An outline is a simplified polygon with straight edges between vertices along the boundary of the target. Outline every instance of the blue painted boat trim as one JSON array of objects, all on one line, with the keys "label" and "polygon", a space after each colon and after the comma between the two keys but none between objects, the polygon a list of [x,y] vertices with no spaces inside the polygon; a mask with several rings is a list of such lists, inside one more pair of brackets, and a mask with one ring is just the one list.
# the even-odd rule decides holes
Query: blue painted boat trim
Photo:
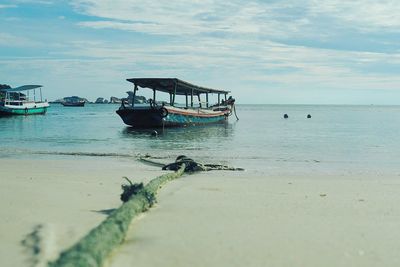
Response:
[{"label": "blue painted boat trim", "polygon": [[182,125],[199,124],[204,124],[215,123],[220,122],[225,120],[225,116],[224,115],[212,117],[203,117],[187,115],[177,114],[168,114],[168,116],[164,118],[164,122],[167,124],[178,124]]}]

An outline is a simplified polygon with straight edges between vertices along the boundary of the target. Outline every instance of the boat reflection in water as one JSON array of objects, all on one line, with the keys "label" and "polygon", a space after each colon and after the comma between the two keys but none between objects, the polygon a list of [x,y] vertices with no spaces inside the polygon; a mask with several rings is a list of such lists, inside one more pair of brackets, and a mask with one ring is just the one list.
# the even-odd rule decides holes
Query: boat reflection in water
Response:
[{"label": "boat reflection in water", "polygon": [[[135,141],[136,145],[140,147],[142,142],[145,143],[148,148],[152,149],[169,151],[174,150],[201,150],[206,148],[209,149],[222,149],[226,143],[228,143],[233,139],[234,133],[234,124],[226,123],[218,124],[182,127],[166,128],[162,129],[158,128],[146,129],[139,129],[132,127],[125,127],[122,132],[123,137]],[[153,135],[154,131],[157,131],[157,135]],[[152,142],[148,141],[152,138]]]}]

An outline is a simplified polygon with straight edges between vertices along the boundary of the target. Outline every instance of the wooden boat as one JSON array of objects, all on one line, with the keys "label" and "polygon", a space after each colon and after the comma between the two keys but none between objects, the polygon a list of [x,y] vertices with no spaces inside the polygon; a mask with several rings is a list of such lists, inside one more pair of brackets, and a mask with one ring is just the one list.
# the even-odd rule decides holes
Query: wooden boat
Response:
[{"label": "wooden boat", "polygon": [[61,102],[62,105],[66,107],[84,107],[85,103],[86,102]]},{"label": "wooden boat", "polygon": [[68,107],[83,107],[85,105],[85,101],[82,100],[82,99],[77,96],[73,96],[71,97],[65,97],[61,103],[63,106]]},{"label": "wooden boat", "polygon": [[[49,106],[48,102],[42,100],[42,96],[41,85],[25,85],[16,88],[12,88],[8,86],[4,86],[0,88],[0,116],[15,115],[23,115],[42,114],[46,113]],[[36,97],[36,90],[39,89],[40,95]],[[39,96],[40,100],[35,99]]]},{"label": "wooden boat", "polygon": [[[207,88],[194,85],[176,78],[134,78],[126,80],[134,84],[134,91],[130,92],[130,98],[127,104],[124,100],[119,108],[116,112],[122,119],[124,123],[133,127],[143,128],[164,127],[175,127],[193,125],[201,125],[213,123],[221,123],[226,122],[228,118],[232,113],[235,101],[232,97],[227,98],[229,91],[220,90]],[[153,92],[153,98],[148,100],[147,103],[141,104],[135,103],[136,95],[139,88],[150,88]],[[156,92],[163,92],[169,94],[169,102],[156,100]],[[218,94],[218,102],[213,105],[209,105],[209,94]],[[179,105],[176,101],[176,96],[183,96],[185,100],[185,105]],[[205,103],[201,103],[201,96],[205,96]],[[194,98],[198,99],[198,106],[194,105]],[[223,96],[223,100],[221,102],[221,96]]]}]

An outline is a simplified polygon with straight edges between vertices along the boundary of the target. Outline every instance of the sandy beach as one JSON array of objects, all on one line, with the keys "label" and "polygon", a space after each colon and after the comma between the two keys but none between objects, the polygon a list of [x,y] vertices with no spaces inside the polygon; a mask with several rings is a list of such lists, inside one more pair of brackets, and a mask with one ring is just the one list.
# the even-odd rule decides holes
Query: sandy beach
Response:
[{"label": "sandy beach", "polygon": [[189,176],[173,182],[160,193],[158,207],[152,210],[141,219],[134,222],[126,241],[110,260],[110,266],[117,267],[125,264],[137,266],[397,266],[400,262],[398,254],[400,233],[397,231],[400,212],[398,204],[400,185],[397,177],[376,178],[354,177],[248,177],[246,173],[218,173],[214,172]]},{"label": "sandy beach", "polygon": [[[398,254],[400,234],[398,230],[400,185],[397,177],[349,177],[311,176],[276,177],[247,172],[211,172],[188,175],[171,182],[159,192],[157,206],[133,221],[124,243],[113,252],[105,265],[110,267],[135,266],[397,266],[400,262]],[[132,159],[82,158],[67,157],[53,160],[39,160],[2,159],[0,163],[1,173],[1,216],[0,257],[2,266],[45,266],[44,262],[56,258],[59,252],[73,244],[104,219],[110,211],[120,206],[119,194],[123,176],[127,176],[136,182],[156,177],[162,173],[158,168],[142,164]],[[40,251],[35,258],[28,246],[34,239],[40,246]]]},{"label": "sandy beach", "polygon": [[[56,258],[60,251],[72,245],[94,227],[104,220],[111,210],[117,208],[121,203],[119,196],[121,192],[122,177],[126,176],[137,182],[145,181],[149,178],[159,175],[160,171],[153,167],[140,164],[134,159],[127,159],[79,157],[56,157],[52,160],[44,159],[33,160],[13,159],[0,159],[0,197],[0,223],[2,231],[0,233],[0,266],[45,266],[44,261]],[[21,243],[30,233],[27,244],[37,243],[40,248],[40,254],[32,258],[32,248],[27,248]]]}]

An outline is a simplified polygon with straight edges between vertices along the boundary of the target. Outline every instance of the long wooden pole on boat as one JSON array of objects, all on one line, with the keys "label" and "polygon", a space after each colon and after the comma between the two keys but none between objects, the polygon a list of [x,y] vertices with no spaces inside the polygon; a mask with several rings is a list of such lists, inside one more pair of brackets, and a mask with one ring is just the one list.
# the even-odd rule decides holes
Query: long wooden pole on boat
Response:
[{"label": "long wooden pole on boat", "polygon": [[193,88],[191,91],[191,106],[193,109]]},{"label": "long wooden pole on boat", "polygon": [[199,105],[201,109],[202,107],[201,100],[200,95],[201,94],[197,94]]},{"label": "long wooden pole on boat", "polygon": [[174,91],[172,105],[173,106],[175,102],[175,98],[177,89],[177,83],[176,81],[174,87]]},{"label": "long wooden pole on boat", "polygon": [[137,85],[135,83],[134,85],[134,89],[132,103],[132,109],[134,106],[134,104],[136,96],[136,92],[138,89]]}]

